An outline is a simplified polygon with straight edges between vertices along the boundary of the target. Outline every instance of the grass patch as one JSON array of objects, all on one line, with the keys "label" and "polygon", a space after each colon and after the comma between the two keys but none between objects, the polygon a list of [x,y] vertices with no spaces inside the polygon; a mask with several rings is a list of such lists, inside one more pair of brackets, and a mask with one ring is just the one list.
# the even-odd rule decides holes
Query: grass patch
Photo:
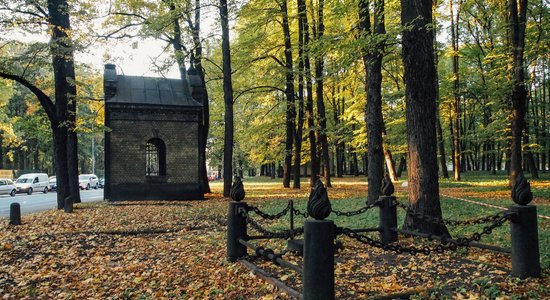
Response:
[{"label": "grass patch", "polygon": [[[493,175],[487,172],[470,172],[462,174],[462,181],[456,182],[445,179],[440,180],[440,194],[471,200],[503,207],[507,207],[513,204],[506,175],[503,171]],[[265,178],[251,177],[244,180],[247,197],[254,198],[248,203],[260,207],[263,211],[274,214],[284,209],[287,205],[289,199],[293,199],[295,208],[305,212],[308,193],[304,188],[300,190],[290,189],[281,189],[281,180]],[[353,211],[359,209],[365,205],[366,197],[366,185],[367,179],[363,177],[347,177],[343,178],[333,178],[333,184],[337,188],[328,190],[333,210],[344,211]],[[440,200],[444,220],[468,220],[495,214],[501,210],[442,196]],[[379,218],[377,209],[373,209],[359,216],[348,217],[331,214],[328,219],[333,220],[338,226],[352,228],[368,228],[377,227]],[[539,214],[550,216],[550,174],[542,174],[542,179],[537,181],[531,181],[532,189]],[[546,269],[550,268],[550,220],[539,218],[539,243],[542,267]],[[505,222],[503,226],[495,229],[491,235],[483,235],[481,243],[507,248],[511,247],[509,224]],[[467,226],[448,226],[450,233],[455,238],[469,236],[477,232],[482,232],[487,223]],[[401,203],[407,203],[407,194],[406,187],[401,186],[404,176],[396,185],[396,195]],[[270,223],[273,230],[281,230],[289,227],[290,217],[286,216],[281,219]],[[405,212],[398,208],[398,225],[402,226],[405,216]],[[295,220],[295,226],[299,227],[304,220],[296,215]],[[220,181],[212,184],[213,189],[222,188]],[[310,187],[306,178],[301,181],[302,187]],[[265,194],[272,189],[273,194]],[[261,199],[270,201],[257,201]]]}]

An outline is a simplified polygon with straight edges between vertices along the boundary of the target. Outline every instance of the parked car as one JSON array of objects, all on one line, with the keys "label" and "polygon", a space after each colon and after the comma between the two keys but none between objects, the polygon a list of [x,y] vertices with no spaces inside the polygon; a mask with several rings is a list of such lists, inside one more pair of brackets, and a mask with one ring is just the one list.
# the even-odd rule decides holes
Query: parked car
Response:
[{"label": "parked car", "polygon": [[99,187],[98,178],[95,174],[83,174],[79,175],[79,186],[81,190],[85,190],[84,189],[88,190],[91,188],[97,189]]},{"label": "parked car", "polygon": [[50,191],[56,191],[57,186],[56,181],[56,176],[50,176],[49,179],[49,183]]},{"label": "parked car", "polygon": [[6,178],[0,178],[0,195],[6,195],[8,194],[13,197],[14,196],[16,195],[17,189],[14,182],[10,179]]},{"label": "parked car", "polygon": [[102,188],[103,189],[105,185],[105,179],[104,177],[100,177],[98,182],[99,188]]},{"label": "parked car", "polygon": [[45,173],[30,173],[22,175],[16,180],[15,184],[17,189],[17,193],[26,193],[30,195],[35,191],[42,191],[43,193],[47,193],[49,189],[49,184],[48,175]]}]

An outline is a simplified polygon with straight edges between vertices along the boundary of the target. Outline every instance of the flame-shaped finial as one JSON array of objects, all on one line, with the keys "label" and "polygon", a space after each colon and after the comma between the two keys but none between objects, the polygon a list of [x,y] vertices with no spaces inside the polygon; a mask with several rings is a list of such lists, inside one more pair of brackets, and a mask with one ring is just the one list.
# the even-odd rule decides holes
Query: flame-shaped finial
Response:
[{"label": "flame-shaped finial", "polygon": [[245,192],[243,184],[240,177],[236,176],[231,187],[230,194],[231,200],[239,202],[245,198]]},{"label": "flame-shaped finial", "polygon": [[383,179],[381,185],[381,194],[385,196],[391,196],[394,192],[395,191],[394,186],[388,174],[386,174]]},{"label": "flame-shaped finial", "polygon": [[307,210],[310,216],[311,216],[317,220],[322,220],[326,218],[331,212],[331,206],[326,189],[321,180],[318,177],[311,192],[307,205]]},{"label": "flame-shaped finial", "polygon": [[524,176],[522,171],[517,175],[512,191],[512,198],[514,202],[520,205],[526,205],[530,203],[533,199],[533,195],[531,191],[530,184]]}]

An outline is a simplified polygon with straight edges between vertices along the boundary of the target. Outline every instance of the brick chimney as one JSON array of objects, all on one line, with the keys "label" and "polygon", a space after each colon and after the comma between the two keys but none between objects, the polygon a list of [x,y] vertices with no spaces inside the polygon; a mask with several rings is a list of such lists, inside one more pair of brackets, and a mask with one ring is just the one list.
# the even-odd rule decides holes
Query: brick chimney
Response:
[{"label": "brick chimney", "polygon": [[191,65],[187,71],[187,72],[189,83],[191,90],[191,94],[194,100],[198,102],[199,103],[203,104],[202,81],[196,69],[194,69]]},{"label": "brick chimney", "polygon": [[103,82],[104,86],[104,95],[105,101],[106,101],[114,97],[117,91],[117,77],[116,66],[113,64],[105,64],[104,67],[104,78]]}]

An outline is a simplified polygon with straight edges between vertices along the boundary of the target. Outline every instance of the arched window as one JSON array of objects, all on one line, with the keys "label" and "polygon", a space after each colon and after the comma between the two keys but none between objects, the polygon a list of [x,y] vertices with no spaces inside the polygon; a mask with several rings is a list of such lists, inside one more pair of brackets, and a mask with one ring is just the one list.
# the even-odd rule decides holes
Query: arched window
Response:
[{"label": "arched window", "polygon": [[146,144],[146,175],[151,177],[156,176],[166,176],[166,150],[165,143],[161,139],[157,138],[153,138],[148,140]]}]

